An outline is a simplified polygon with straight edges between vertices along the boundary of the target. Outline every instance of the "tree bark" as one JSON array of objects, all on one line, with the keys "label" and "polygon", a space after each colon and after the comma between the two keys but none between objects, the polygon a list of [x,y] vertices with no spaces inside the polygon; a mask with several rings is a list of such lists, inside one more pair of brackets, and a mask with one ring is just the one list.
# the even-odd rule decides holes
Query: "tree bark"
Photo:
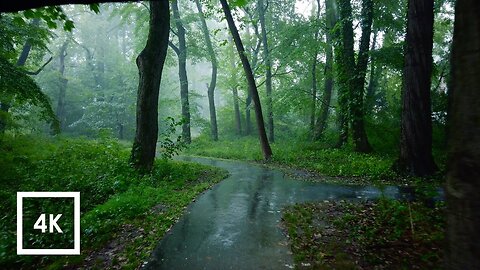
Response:
[{"label": "tree bark", "polygon": [[480,170],[480,36],[480,2],[476,0],[457,0],[455,11],[455,21],[451,64],[452,84],[451,93],[451,105],[449,113],[448,155],[446,185],[447,213],[447,238],[446,263],[447,269],[461,270],[466,269],[480,269]]},{"label": "tree bark", "polygon": [[[245,102],[245,135],[250,135],[252,131],[251,111],[252,103],[252,97],[250,91],[247,91],[247,96]],[[252,48],[251,55],[251,69],[254,76],[255,76],[255,71],[257,67],[259,49],[262,42],[261,43],[260,35],[258,30],[258,26],[257,24],[253,24],[253,26],[255,30],[255,36],[258,38],[256,47]],[[247,27],[246,30],[248,36],[250,37],[250,28]],[[253,22],[253,18],[250,17],[250,18]]]},{"label": "tree bark", "polygon": [[[318,41],[319,29],[317,29],[314,34],[314,38],[315,46],[313,55],[312,60],[312,66],[311,70],[312,80],[312,96],[311,94],[312,99],[310,117],[310,131],[314,138],[315,120],[316,111],[317,95],[317,75],[316,77],[317,69],[317,59],[319,50],[317,45]],[[317,0],[316,19],[317,23],[319,21],[320,17],[320,0]],[[316,6],[312,5],[312,9]]]},{"label": "tree bark", "polygon": [[67,47],[69,42],[68,38],[62,45],[60,49],[59,56],[59,66],[60,82],[59,89],[57,106],[56,113],[58,119],[60,123],[60,130],[63,131],[66,126],[66,120],[65,101],[66,91],[68,80],[65,76],[65,59],[67,55]]},{"label": "tree bark", "polygon": [[169,0],[150,1],[150,12],[149,31],[146,45],[136,60],[139,71],[139,83],[137,95],[136,124],[136,131],[134,143],[132,148],[131,161],[134,167],[141,170],[150,171],[152,168],[156,150],[156,144],[158,136],[158,104],[159,90],[162,72],[167,52],[169,36],[170,23]]},{"label": "tree bark", "polygon": [[209,104],[210,118],[211,134],[212,140],[217,141],[218,139],[218,133],[216,113],[214,94],[217,78],[217,71],[218,67],[217,60],[212,44],[208,29],[205,18],[202,8],[201,4],[199,0],[195,0],[196,7],[199,13],[202,29],[203,34],[206,42],[208,52],[212,66],[212,71],[210,84],[207,87]]},{"label": "tree bark", "polygon": [[339,111],[338,115],[340,132],[337,147],[341,147],[347,143],[348,137],[348,125],[350,117],[351,117],[349,108],[351,103],[353,84],[353,80],[355,72],[355,67],[354,44],[352,22],[352,9],[350,0],[338,0],[341,24],[341,39],[340,46],[337,45],[336,52],[338,67],[338,79],[340,87],[338,93]]},{"label": "tree bark", "polygon": [[355,71],[355,75],[353,81],[352,96],[352,102],[350,106],[351,110],[353,138],[355,146],[355,151],[366,153],[373,151],[368,141],[368,140],[364,125],[364,99],[365,79],[368,65],[371,31],[373,19],[373,0],[363,0],[362,5],[362,12],[361,17],[362,33],[360,41],[359,51]]},{"label": "tree bark", "polygon": [[230,31],[232,35],[240,58],[242,63],[249,88],[249,91],[251,94],[255,109],[256,119],[260,142],[264,159],[266,160],[270,160],[272,153],[268,140],[265,129],[262,110],[257,88],[250,64],[246,56],[244,47],[241,40],[240,36],[236,27],[228,5],[227,0],[220,0]]},{"label": "tree bark", "polygon": [[263,48],[263,54],[264,62],[266,70],[265,78],[266,94],[266,104],[268,135],[270,142],[274,142],[274,132],[273,109],[272,86],[272,77],[271,68],[272,68],[269,49],[268,42],[266,26],[265,17],[266,8],[262,0],[258,0],[258,5],[257,7],[259,15],[259,20],[261,28],[261,33]]},{"label": "tree bark", "polygon": [[178,39],[178,48],[179,52],[178,56],[179,66],[179,71],[180,89],[182,112],[183,121],[182,128],[182,136],[185,143],[190,144],[191,142],[191,130],[190,126],[191,120],[189,103],[188,88],[188,80],[186,68],[187,53],[185,33],[185,29],[182,23],[178,7],[178,3],[176,0],[172,2],[172,9],[176,27]]},{"label": "tree bark", "polygon": [[[370,114],[375,104],[375,99],[376,91],[378,80],[377,74],[377,70],[375,66],[375,60],[373,56],[374,55],[370,56],[370,70],[369,81],[365,98],[365,106],[366,114]],[[375,31],[371,47],[371,52],[375,50],[376,49],[376,45],[378,33],[379,32]],[[380,70],[379,68],[378,73],[381,73],[381,68]]]},{"label": "tree bark", "polygon": [[232,38],[229,34],[228,39],[229,37],[229,43],[232,44],[231,49],[230,51],[229,49],[229,57],[231,62],[232,74],[231,72],[232,91],[233,97],[234,113],[234,117],[236,134],[238,135],[242,135],[242,131],[241,116],[239,105],[238,87],[237,83],[236,68],[234,54],[235,46],[232,42]]},{"label": "tree bark", "polygon": [[333,87],[333,54],[332,45],[333,41],[332,32],[338,20],[338,16],[336,14],[334,6],[334,0],[326,0],[325,4],[326,22],[326,37],[325,58],[326,56],[325,68],[324,75],[325,73],[324,90],[322,99],[322,103],[320,108],[319,115],[315,124],[314,134],[313,139],[317,140],[321,139],[326,128],[327,119],[328,117]]},{"label": "tree bark", "polygon": [[432,129],[431,110],[430,89],[431,83],[432,61],[433,31],[433,0],[409,0],[408,7],[408,17],[406,41],[405,62],[403,80],[400,150],[400,157],[395,165],[397,170],[408,175],[419,176],[425,176],[433,174],[437,169],[432,156]]}]

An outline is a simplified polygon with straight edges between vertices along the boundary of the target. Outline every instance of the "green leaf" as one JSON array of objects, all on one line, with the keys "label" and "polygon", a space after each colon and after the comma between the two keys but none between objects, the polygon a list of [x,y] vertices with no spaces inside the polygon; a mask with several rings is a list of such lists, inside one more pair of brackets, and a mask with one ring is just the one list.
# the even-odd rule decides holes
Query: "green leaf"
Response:
[{"label": "green leaf", "polygon": [[56,29],[57,27],[57,26],[56,22],[53,21],[49,19],[50,20],[46,20],[47,26],[51,29]]},{"label": "green leaf", "polygon": [[26,18],[29,19],[36,17],[35,16],[35,12],[34,14],[33,10],[25,10],[23,13]]},{"label": "green leaf", "polygon": [[101,11],[99,9],[99,5],[98,3],[94,3],[89,5],[90,9],[91,10],[97,14]]},{"label": "green leaf", "polygon": [[63,29],[66,31],[71,32],[73,28],[75,28],[74,24],[72,20],[68,20],[66,21],[65,21]]}]

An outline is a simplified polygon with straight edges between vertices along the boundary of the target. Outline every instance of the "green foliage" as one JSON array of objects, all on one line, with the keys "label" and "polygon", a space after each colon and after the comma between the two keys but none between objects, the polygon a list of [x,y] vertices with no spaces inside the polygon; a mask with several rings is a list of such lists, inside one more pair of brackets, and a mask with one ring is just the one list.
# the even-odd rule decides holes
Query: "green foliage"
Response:
[{"label": "green foliage", "polygon": [[160,146],[161,157],[164,159],[170,159],[174,156],[179,154],[177,153],[182,150],[186,146],[182,138],[179,134],[174,142],[171,138],[176,132],[177,128],[183,124],[183,121],[176,122],[174,118],[168,116],[166,120],[167,124],[167,129],[159,136],[160,138],[159,146]]},{"label": "green foliage", "polygon": [[[23,15],[26,19],[30,19],[37,18],[42,19],[46,23],[49,28],[53,29],[57,29],[57,22],[63,22],[63,30],[66,31],[71,32],[74,27],[73,21],[69,19],[63,10],[61,6],[48,6],[40,8],[32,9],[23,11]],[[18,20],[23,20],[23,18],[17,16]]]},{"label": "green foliage", "polygon": [[[396,179],[395,173],[389,169],[393,161],[390,157],[371,154],[366,154],[356,153],[348,149],[334,149],[326,148],[320,143],[314,143],[302,141],[283,140],[272,144],[273,156],[273,162],[281,165],[285,165],[296,168],[301,168],[313,171],[323,175],[334,176],[359,177],[365,177],[371,180],[379,180],[390,181]],[[223,158],[231,159],[252,160],[262,160],[258,139],[253,137],[243,137],[239,139],[229,138],[216,142],[209,140],[207,136],[203,136],[194,140],[192,144],[185,152],[190,154]]]},{"label": "green foliage", "polygon": [[[98,141],[62,138],[56,139],[23,136],[19,137],[1,136],[0,141],[0,149],[2,153],[0,157],[0,198],[2,202],[0,210],[4,213],[0,220],[0,256],[2,265],[17,268],[31,264],[44,265],[59,259],[58,265],[73,264],[79,257],[45,257],[15,256],[15,226],[16,202],[15,195],[17,191],[81,191],[81,203],[82,253],[87,254],[117,236],[115,232],[119,231],[125,224],[133,224],[157,233],[145,235],[141,243],[128,242],[124,245],[139,245],[142,249],[141,256],[132,256],[130,263],[136,267],[146,257],[158,240],[182,213],[183,209],[196,195],[224,177],[225,172],[197,164],[190,164],[163,160],[156,163],[152,174],[140,175],[128,165],[129,150],[115,141],[107,139]],[[70,228],[72,223],[67,204],[48,201],[26,203],[25,215],[36,219],[35,213],[42,207],[47,213],[52,211],[65,213],[66,220],[61,227]],[[35,235],[36,245],[70,245],[71,241],[69,228],[64,235],[52,240],[47,234]],[[165,213],[154,213],[150,212],[154,206],[160,204],[165,205],[166,209]],[[135,251],[123,250],[127,253]]]},{"label": "green foliage", "polygon": [[252,137],[247,137],[236,140],[229,140],[227,139],[216,142],[212,142],[208,135],[203,135],[203,136],[196,138],[190,146],[186,149],[186,153],[189,154],[222,158],[229,159],[252,160],[261,160],[262,157],[258,140]]},{"label": "green foliage", "polygon": [[20,69],[14,66],[0,56],[0,96],[2,96],[2,102],[14,101],[19,104],[31,104],[42,108],[42,117],[47,121],[51,123],[52,129],[55,133],[59,133],[59,124],[55,114],[51,106],[49,98],[44,94],[32,78],[31,78]]}]

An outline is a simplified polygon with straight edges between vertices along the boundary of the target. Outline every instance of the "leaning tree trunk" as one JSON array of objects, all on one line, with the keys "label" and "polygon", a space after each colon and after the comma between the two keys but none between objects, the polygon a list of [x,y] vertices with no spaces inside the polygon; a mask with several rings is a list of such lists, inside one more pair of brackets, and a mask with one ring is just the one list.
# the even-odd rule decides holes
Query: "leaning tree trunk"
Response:
[{"label": "leaning tree trunk", "polygon": [[230,9],[228,5],[227,0],[220,0],[230,31],[232,35],[240,58],[242,63],[247,81],[254,105],[259,138],[262,150],[263,156],[265,160],[269,160],[272,155],[272,151],[269,144],[265,129],[264,122],[260,100],[258,93],[257,88],[250,64],[246,56],[244,47],[237,29],[234,22]]},{"label": "leaning tree trunk", "polygon": [[263,48],[263,54],[264,62],[266,70],[265,85],[266,87],[267,119],[268,135],[270,142],[274,142],[274,133],[273,110],[272,85],[272,75],[271,68],[272,68],[269,49],[267,35],[266,25],[265,18],[265,14],[267,7],[264,6],[263,0],[258,0],[258,6],[259,20],[261,28],[261,33]]},{"label": "leaning tree trunk", "polygon": [[447,240],[446,261],[447,269],[461,270],[466,269],[480,269],[480,148],[480,16],[480,2],[476,0],[457,0],[455,11],[455,21],[451,65],[452,78],[451,105],[449,112],[449,138],[446,192],[447,196]]},{"label": "leaning tree trunk", "polygon": [[352,99],[350,107],[351,107],[352,129],[353,140],[355,145],[355,151],[360,152],[367,153],[372,151],[370,144],[369,144],[364,124],[364,98],[365,80],[368,63],[371,31],[373,19],[373,0],[363,0],[361,16],[362,33],[360,41],[359,51],[356,65],[355,74],[353,81],[353,85],[351,97]]},{"label": "leaning tree trunk", "polygon": [[169,0],[150,1],[150,12],[149,31],[146,45],[136,60],[139,71],[139,83],[137,95],[136,122],[136,131],[134,143],[132,148],[131,161],[137,169],[148,171],[152,169],[156,150],[156,144],[158,136],[158,104],[159,90],[162,72],[167,52],[169,36],[170,23]]},{"label": "leaning tree trunk", "polygon": [[63,131],[66,126],[66,117],[65,102],[66,90],[68,81],[65,76],[65,59],[67,55],[67,51],[66,50],[69,42],[68,38],[62,45],[60,49],[59,56],[59,66],[60,80],[58,98],[56,113],[58,119],[60,123],[60,130]]},{"label": "leaning tree trunk", "polygon": [[216,85],[217,77],[217,59],[214,51],[205,18],[200,1],[199,0],[195,0],[196,5],[199,13],[202,29],[203,34],[206,42],[208,52],[212,66],[212,72],[210,84],[207,86],[208,92],[209,108],[210,114],[210,118],[211,132],[212,140],[217,141],[218,139],[218,133],[216,113],[215,104],[214,93]]},{"label": "leaning tree trunk", "polygon": [[333,41],[332,32],[338,20],[334,6],[334,0],[326,0],[325,4],[326,22],[326,31],[325,58],[326,56],[325,68],[324,75],[325,73],[324,89],[324,93],[322,99],[322,103],[319,111],[319,115],[315,124],[313,139],[318,141],[323,135],[323,133],[326,127],[333,87],[333,54],[332,45]]},{"label": "leaning tree trunk", "polygon": [[185,143],[190,144],[191,142],[191,133],[190,124],[191,120],[189,103],[188,88],[188,81],[186,67],[187,53],[185,33],[185,29],[182,23],[178,7],[178,3],[176,0],[172,2],[172,8],[176,26],[177,30],[178,41],[179,41],[178,45],[179,54],[178,52],[179,69],[180,91],[183,123],[182,126],[182,136]]},{"label": "leaning tree trunk", "polygon": [[432,131],[431,108],[430,92],[432,67],[433,21],[434,19],[433,0],[409,0],[408,7],[408,17],[406,41],[405,62],[403,80],[400,151],[400,155],[399,159],[395,165],[399,171],[410,175],[419,176],[424,176],[433,174],[436,170],[436,166],[433,159],[432,152]]}]

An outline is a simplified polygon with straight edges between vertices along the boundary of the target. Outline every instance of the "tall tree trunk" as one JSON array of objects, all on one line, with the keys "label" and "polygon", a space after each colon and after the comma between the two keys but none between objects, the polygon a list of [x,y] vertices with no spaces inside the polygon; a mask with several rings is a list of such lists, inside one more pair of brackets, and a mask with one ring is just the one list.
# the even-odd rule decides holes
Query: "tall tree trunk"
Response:
[{"label": "tall tree trunk", "polygon": [[476,0],[457,0],[455,11],[455,20],[452,55],[451,61],[452,65],[451,71],[452,77],[451,106],[449,112],[449,140],[446,190],[447,208],[447,242],[446,261],[447,269],[461,270],[466,269],[480,269],[480,145],[480,16],[480,2]]},{"label": "tall tree trunk", "polygon": [[208,52],[212,66],[212,71],[211,80],[209,86],[207,84],[209,105],[210,117],[211,132],[212,140],[217,141],[218,139],[218,133],[216,113],[214,95],[216,85],[217,75],[217,59],[214,51],[205,18],[200,1],[199,0],[195,0],[196,5],[199,13],[202,29],[203,34],[206,42]]},{"label": "tall tree trunk", "polygon": [[315,126],[316,102],[317,104],[317,80],[316,76],[317,68],[317,60],[318,52],[314,52],[312,59],[311,73],[312,77],[311,103],[310,120],[310,131],[313,134]]},{"label": "tall tree trunk", "polygon": [[[374,106],[375,102],[375,93],[377,86],[378,80],[377,75],[377,71],[375,65],[375,60],[373,56],[374,55],[370,56],[370,70],[369,81],[365,98],[365,104],[366,114],[370,114]],[[376,50],[376,43],[377,41],[378,31],[375,31],[374,34],[372,43],[371,48],[371,52],[375,50]]]},{"label": "tall tree trunk", "polygon": [[161,77],[167,52],[169,36],[170,23],[169,0],[150,1],[150,12],[149,31],[146,45],[136,60],[139,71],[139,83],[137,95],[136,124],[136,131],[134,143],[132,148],[131,161],[137,169],[148,171],[152,169],[156,150],[156,144],[158,136],[158,100]]},{"label": "tall tree trunk", "polygon": [[[311,70],[312,80],[312,96],[311,94],[312,100],[311,106],[310,125],[310,131],[314,138],[315,118],[316,113],[317,93],[317,75],[316,77],[317,69],[317,60],[319,47],[317,43],[318,43],[319,28],[314,34],[315,47],[312,59],[312,66]],[[316,16],[316,21],[318,22],[320,18],[320,0],[317,0],[316,3],[317,3]],[[312,13],[315,6],[315,5],[312,4]]]},{"label": "tall tree trunk", "polygon": [[340,112],[339,112],[341,128],[340,136],[338,146],[341,146],[346,143],[348,136],[348,120],[352,122],[353,139],[355,146],[355,150],[359,152],[371,152],[371,147],[368,141],[364,126],[364,113],[363,102],[365,78],[368,61],[368,56],[371,28],[373,17],[373,0],[362,0],[362,33],[357,63],[355,63],[354,40],[352,21],[352,8],[350,0],[339,0],[341,21],[342,21],[342,44],[341,49],[337,50],[339,57],[339,80],[340,84],[339,97]]},{"label": "tall tree trunk", "polygon": [[355,67],[354,44],[352,22],[352,9],[350,0],[338,0],[341,24],[341,38],[340,46],[337,45],[336,52],[338,67],[338,79],[340,87],[338,92],[339,114],[338,112],[340,132],[337,147],[343,146],[348,141],[348,126],[351,110],[349,110],[351,103],[353,84],[353,80],[355,72]]},{"label": "tall tree trunk", "polygon": [[232,87],[233,100],[234,110],[235,130],[237,135],[242,135],[242,131],[241,116],[239,105],[238,86],[237,81],[236,70],[235,59],[234,54],[235,54],[234,50],[235,50],[234,46],[235,46],[232,42],[232,38],[230,35],[228,36],[229,42],[231,45],[232,43],[231,50],[229,50],[229,57],[231,62],[231,66],[232,70],[231,77]]},{"label": "tall tree trunk", "polygon": [[68,80],[65,76],[65,59],[67,55],[67,48],[69,41],[68,37],[62,45],[60,49],[59,56],[59,65],[60,81],[57,106],[56,113],[58,119],[60,123],[60,130],[63,131],[66,126],[66,120],[65,101],[66,91]]},{"label": "tall tree trunk", "polygon": [[270,142],[274,142],[274,133],[273,110],[272,85],[272,77],[271,68],[272,68],[269,49],[267,35],[266,25],[265,18],[265,14],[267,7],[264,6],[263,0],[258,0],[258,5],[257,7],[259,15],[259,20],[261,28],[261,33],[263,48],[263,56],[266,69],[266,77],[265,81],[266,91],[267,119],[268,135]]},{"label": "tall tree trunk", "polygon": [[191,120],[189,103],[188,88],[188,81],[186,68],[187,50],[186,46],[185,29],[182,23],[178,7],[178,2],[176,1],[172,1],[172,5],[173,15],[175,20],[175,24],[177,29],[177,34],[179,42],[178,46],[179,52],[178,56],[179,66],[180,93],[181,97],[182,115],[183,119],[182,130],[182,136],[185,143],[190,144],[191,142],[191,131],[190,124]]},{"label": "tall tree trunk", "polygon": [[252,97],[250,91],[247,91],[247,96],[245,100],[245,135],[250,135],[252,131],[251,114],[252,101]]},{"label": "tall tree trunk", "polygon": [[338,20],[338,17],[335,10],[334,5],[334,0],[326,0],[325,4],[326,22],[326,40],[325,53],[326,57],[325,68],[324,75],[325,73],[324,89],[324,93],[322,98],[322,102],[318,118],[315,125],[313,140],[319,140],[323,135],[323,133],[326,128],[327,119],[328,117],[333,87],[333,54],[332,45],[333,41],[332,32]]},{"label": "tall tree trunk", "polygon": [[433,0],[409,0],[408,5],[408,18],[406,40],[405,63],[403,79],[400,150],[400,157],[395,165],[399,171],[410,175],[419,176],[424,176],[433,174],[437,169],[432,156],[432,129],[430,93],[432,65],[433,27],[434,14],[433,13]]},{"label": "tall tree trunk", "polygon": [[366,153],[373,151],[368,141],[368,140],[364,125],[364,98],[365,80],[367,69],[369,56],[370,40],[373,17],[373,0],[363,0],[362,3],[361,21],[362,29],[362,33],[360,41],[359,51],[356,65],[355,74],[353,81],[351,110],[353,138],[355,145],[355,151]]},{"label": "tall tree trunk", "polygon": [[[252,105],[253,107],[252,100],[252,96],[250,91],[247,91],[247,96],[245,102],[245,135],[250,135],[252,131],[251,111]],[[257,39],[257,46],[251,50],[251,69],[254,76],[255,76],[255,71],[257,67],[258,57],[258,55],[261,43],[261,39]],[[254,24],[255,34],[256,37],[259,37],[260,35],[258,31],[258,25]],[[248,36],[250,37],[250,28],[248,27],[247,26],[246,31]]]},{"label": "tall tree trunk", "polygon": [[258,133],[264,159],[268,160],[272,157],[272,152],[268,140],[265,129],[262,110],[260,100],[258,93],[257,88],[250,64],[246,56],[244,47],[237,29],[234,22],[230,9],[228,5],[227,0],[220,0],[230,31],[232,35],[240,58],[242,63],[249,88],[249,92],[251,93],[252,99],[254,103]]}]

